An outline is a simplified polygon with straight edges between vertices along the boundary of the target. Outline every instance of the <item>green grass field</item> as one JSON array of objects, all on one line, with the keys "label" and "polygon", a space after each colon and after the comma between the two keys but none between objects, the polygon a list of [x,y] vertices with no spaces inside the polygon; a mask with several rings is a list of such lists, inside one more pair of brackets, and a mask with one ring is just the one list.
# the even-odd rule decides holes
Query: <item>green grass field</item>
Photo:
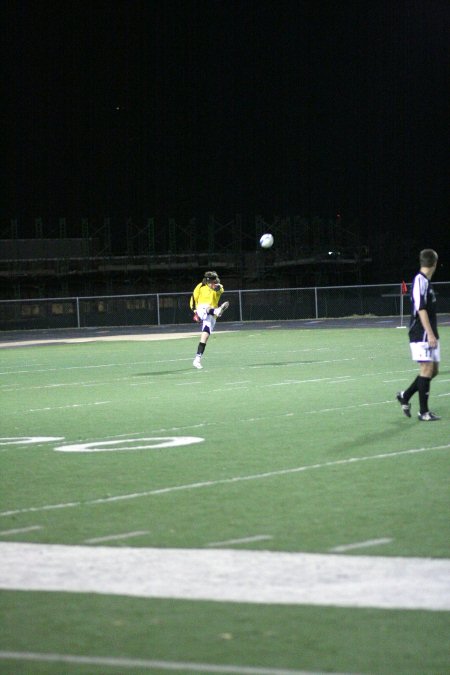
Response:
[{"label": "green grass field", "polygon": [[[348,560],[420,559],[449,563],[448,478],[450,439],[450,369],[443,348],[450,343],[450,327],[441,327],[442,373],[432,382],[430,408],[442,416],[440,422],[424,423],[417,421],[418,399],[414,397],[412,420],[404,417],[394,395],[412,381],[417,369],[410,359],[405,330],[375,328],[303,330],[265,327],[215,333],[207,345],[202,372],[191,367],[199,337],[142,341],[71,342],[0,350],[2,408],[1,419],[0,569],[4,555],[34,555],[20,581],[1,583],[0,672],[9,674],[188,673],[292,673],[442,674],[449,672],[449,578],[444,609],[405,607],[393,597],[392,606],[379,607],[364,595],[370,575],[345,606],[334,599],[303,602],[294,599],[302,578],[286,580],[278,568],[268,569],[263,552],[293,554],[318,554],[337,561],[343,584]],[[53,590],[28,585],[40,578],[44,555],[59,555],[57,545],[107,553],[111,569],[123,570],[113,556],[145,548],[163,554],[188,549],[219,557],[255,552],[249,563],[256,590],[267,572],[272,580],[272,600],[230,598],[234,568],[210,572],[224,599],[211,598],[205,577],[205,596],[192,599],[162,590],[159,597],[138,590],[108,593],[101,573],[94,576],[100,587],[85,587],[85,569],[74,555]],[[128,574],[141,574],[143,588],[153,570],[129,564]],[[284,586],[293,601],[277,600],[276,589]],[[3,564],[2,579],[10,578],[12,565]],[[195,576],[186,556],[186,577]],[[67,578],[73,590],[61,589]],[[242,585],[252,592],[253,579]],[[126,587],[127,573],[118,572]]]}]

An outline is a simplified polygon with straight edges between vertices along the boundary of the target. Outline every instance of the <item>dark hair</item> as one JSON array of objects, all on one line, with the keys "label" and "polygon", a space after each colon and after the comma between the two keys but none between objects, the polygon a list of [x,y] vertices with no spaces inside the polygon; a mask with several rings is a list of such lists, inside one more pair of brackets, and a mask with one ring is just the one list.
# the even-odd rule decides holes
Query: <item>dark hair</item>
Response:
[{"label": "dark hair", "polygon": [[219,278],[217,273],[214,271],[206,271],[204,277],[204,283],[209,283],[215,281],[219,282]]},{"label": "dark hair", "polygon": [[438,254],[432,249],[423,249],[420,253],[420,263],[421,267],[433,267],[437,263],[438,259]]}]

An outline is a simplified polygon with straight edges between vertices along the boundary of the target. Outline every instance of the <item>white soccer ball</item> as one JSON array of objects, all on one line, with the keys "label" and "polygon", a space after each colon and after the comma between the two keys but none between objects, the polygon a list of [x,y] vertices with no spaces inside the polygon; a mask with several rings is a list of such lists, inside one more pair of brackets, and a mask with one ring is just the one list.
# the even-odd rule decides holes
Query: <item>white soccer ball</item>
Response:
[{"label": "white soccer ball", "polygon": [[269,233],[266,233],[261,236],[260,241],[260,246],[266,249],[271,248],[274,242],[274,238],[273,235]]}]

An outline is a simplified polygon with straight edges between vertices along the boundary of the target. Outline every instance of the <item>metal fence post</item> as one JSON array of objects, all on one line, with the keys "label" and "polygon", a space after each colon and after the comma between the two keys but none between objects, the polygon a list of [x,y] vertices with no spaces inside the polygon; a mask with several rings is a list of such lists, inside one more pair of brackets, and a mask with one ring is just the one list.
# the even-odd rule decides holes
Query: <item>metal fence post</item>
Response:
[{"label": "metal fence post", "polygon": [[403,309],[404,299],[404,295],[402,291],[402,285],[400,285],[400,327],[403,327],[403,316],[404,314]]},{"label": "metal fence post", "polygon": [[157,325],[160,326],[160,295],[158,292],[156,295],[157,313]]},{"label": "metal fence post", "polygon": [[76,304],[77,322],[77,327],[81,329],[80,312],[79,297],[76,297]]},{"label": "metal fence post", "polygon": [[314,318],[318,319],[319,318],[318,311],[318,295],[317,291],[318,291],[317,287],[314,288],[315,296],[315,311],[316,317]]}]

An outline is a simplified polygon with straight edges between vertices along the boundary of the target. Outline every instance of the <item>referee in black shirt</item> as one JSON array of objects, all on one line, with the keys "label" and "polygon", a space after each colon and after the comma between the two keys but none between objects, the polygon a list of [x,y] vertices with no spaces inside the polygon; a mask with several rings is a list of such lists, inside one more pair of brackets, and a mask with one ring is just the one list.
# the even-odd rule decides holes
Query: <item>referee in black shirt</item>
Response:
[{"label": "referee in black shirt", "polygon": [[409,337],[412,359],[419,363],[419,374],[406,390],[398,392],[396,397],[401,406],[405,416],[411,417],[411,405],[409,401],[414,394],[418,391],[420,410],[418,414],[419,421],[433,421],[440,420],[439,416],[429,410],[428,403],[431,380],[438,375],[440,358],[440,350],[436,311],[436,299],[431,284],[431,280],[437,266],[438,256],[433,249],[425,249],[420,252],[420,269],[413,280],[411,288],[411,316],[409,328]]}]

